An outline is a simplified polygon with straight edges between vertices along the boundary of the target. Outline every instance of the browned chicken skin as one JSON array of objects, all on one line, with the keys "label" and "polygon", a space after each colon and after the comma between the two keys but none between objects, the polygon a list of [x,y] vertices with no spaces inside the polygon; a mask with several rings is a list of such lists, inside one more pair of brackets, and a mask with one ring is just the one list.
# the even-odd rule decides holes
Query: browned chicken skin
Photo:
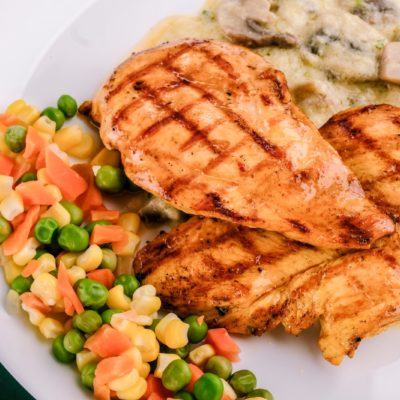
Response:
[{"label": "browned chicken skin", "polygon": [[322,135],[339,153],[345,163],[355,174],[361,183],[368,197],[393,218],[396,222],[400,222],[400,108],[389,105],[371,105],[363,107],[359,107],[341,112],[332,117],[320,130]]},{"label": "browned chicken skin", "polygon": [[134,55],[118,67],[94,99],[92,115],[101,125],[100,135],[107,147],[119,149],[128,176],[138,185],[180,209],[191,214],[215,217],[244,225],[280,232],[293,239],[319,246],[333,248],[367,248],[375,240],[393,231],[394,227],[392,221],[367,200],[357,179],[342,162],[334,149],[322,139],[317,129],[292,103],[283,74],[250,50],[226,43],[208,40],[204,41],[188,41],[165,45]]},{"label": "browned chicken skin", "polygon": [[297,335],[315,323],[319,318],[321,325],[320,348],[325,358],[333,364],[339,364],[345,355],[352,357],[362,338],[374,335],[391,324],[400,320],[400,239],[398,233],[379,241],[376,248],[340,256],[337,251],[317,249],[288,240],[280,235],[211,219],[201,219],[194,217],[167,234],[163,234],[139,252],[134,264],[134,270],[144,283],[154,285],[164,304],[182,316],[201,313],[211,325],[225,327],[232,333],[259,335],[282,324],[287,332]]}]

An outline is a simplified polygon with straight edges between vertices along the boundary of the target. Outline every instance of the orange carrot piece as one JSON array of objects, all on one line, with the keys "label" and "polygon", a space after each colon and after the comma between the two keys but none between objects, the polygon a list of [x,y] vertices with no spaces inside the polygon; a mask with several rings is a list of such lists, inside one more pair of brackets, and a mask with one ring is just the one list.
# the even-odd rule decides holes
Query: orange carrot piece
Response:
[{"label": "orange carrot piece", "polygon": [[73,328],[73,320],[74,319],[70,318],[65,321],[63,327],[64,325],[64,331],[67,332],[71,329]]},{"label": "orange carrot piece", "polygon": [[125,234],[124,230],[121,226],[115,225],[95,225],[91,235],[90,242],[91,244],[95,244],[99,245],[109,243],[118,242],[124,239],[126,235]]},{"label": "orange carrot piece", "polygon": [[98,355],[103,358],[118,356],[125,351],[132,347],[132,344],[129,338],[124,334],[111,327],[110,325],[103,325],[97,332],[88,338],[86,342],[84,347],[92,351]]},{"label": "orange carrot piece", "polygon": [[155,399],[153,400],[161,399],[165,399],[169,397],[173,397],[174,393],[166,389],[163,385],[161,379],[157,378],[153,375],[148,375],[147,380],[147,389],[145,395],[142,397],[147,400]]},{"label": "orange carrot piece", "polygon": [[239,361],[238,353],[239,355],[240,349],[233,339],[231,338],[229,334],[225,328],[217,328],[215,329],[209,329],[206,339],[206,343],[211,345],[214,349],[217,355],[223,356],[234,362]]},{"label": "orange carrot piece", "polygon": [[32,259],[24,268],[21,273],[22,276],[26,278],[30,276],[39,268],[40,264],[40,263],[38,260],[34,259]]},{"label": "orange carrot piece", "polygon": [[72,302],[68,297],[64,297],[63,299],[64,303],[65,312],[68,316],[72,316],[73,315],[75,310]]},{"label": "orange carrot piece", "polygon": [[37,130],[30,126],[29,125],[26,137],[26,144],[23,156],[26,159],[31,159],[37,156],[46,145],[46,143],[44,139],[39,134]]},{"label": "orange carrot piece", "polygon": [[22,196],[24,203],[25,207],[28,207],[32,205],[47,205],[49,206],[55,204],[57,200],[45,187],[41,182],[37,181],[28,181],[20,184],[16,186],[15,190]]},{"label": "orange carrot piece", "polygon": [[31,292],[26,292],[20,295],[20,299],[25,306],[35,309],[45,314],[50,312],[51,308],[45,304],[43,303],[41,299]]},{"label": "orange carrot piece", "polygon": [[37,221],[39,217],[40,210],[40,206],[36,205],[30,208],[26,214],[24,221],[13,232],[6,240],[3,244],[3,251],[6,256],[12,255],[18,252],[25,244],[29,236],[29,234],[32,228]]},{"label": "orange carrot piece", "polygon": [[97,384],[102,385],[106,384],[131,372],[134,367],[134,361],[129,357],[125,355],[119,355],[121,356],[109,357],[104,359],[100,361],[97,365],[95,372],[95,377]]},{"label": "orange carrot piece", "polygon": [[96,380],[95,378],[93,383],[94,393],[94,398],[97,400],[110,400],[111,398],[111,392],[108,386],[106,385],[99,385]]},{"label": "orange carrot piece", "polygon": [[45,168],[46,164],[45,159],[46,149],[44,148],[42,148],[37,157],[35,165],[35,169],[38,170],[44,168]]},{"label": "orange carrot piece", "polygon": [[120,216],[120,212],[117,210],[91,210],[90,213],[91,217],[91,221],[106,220],[112,222],[116,222]]},{"label": "orange carrot piece", "polygon": [[80,314],[85,310],[80,300],[72,286],[68,276],[66,268],[62,261],[60,262],[58,272],[57,285],[60,292],[62,296],[67,298],[72,304],[76,312]]},{"label": "orange carrot piece", "polygon": [[191,379],[189,383],[186,387],[185,390],[190,391],[188,392],[193,392],[195,383],[204,373],[199,367],[194,364],[190,363],[188,365],[192,373],[192,375]]},{"label": "orange carrot piece", "polygon": [[72,167],[86,182],[88,184],[88,188],[76,201],[77,205],[83,210],[86,215],[89,211],[93,209],[103,207],[103,201],[102,196],[100,191],[95,184],[95,179],[91,164],[77,164]]},{"label": "orange carrot piece", "polygon": [[23,222],[26,216],[26,214],[25,213],[21,213],[15,217],[11,222],[13,229],[14,230]]},{"label": "orange carrot piece", "polygon": [[49,180],[59,188],[66,199],[73,202],[79,196],[87,190],[88,186],[85,180],[75,171],[60,158],[48,147],[47,148],[45,153],[46,165],[46,174]]},{"label": "orange carrot piece", "polygon": [[0,153],[0,175],[5,175],[10,176],[12,173],[14,166],[14,160]]},{"label": "orange carrot piece", "polygon": [[0,123],[1,123],[8,127],[9,126],[17,124],[21,123],[20,122],[16,116],[8,114],[0,114]]},{"label": "orange carrot piece", "polygon": [[107,269],[97,269],[92,271],[87,274],[87,278],[88,278],[101,283],[109,289],[111,288],[115,279],[115,277],[111,270]]},{"label": "orange carrot piece", "polygon": [[12,173],[12,175],[14,179],[14,182],[17,182],[19,178],[21,178],[25,173],[30,171],[32,167],[30,162],[26,161],[27,160],[23,160],[20,162],[15,164]]}]

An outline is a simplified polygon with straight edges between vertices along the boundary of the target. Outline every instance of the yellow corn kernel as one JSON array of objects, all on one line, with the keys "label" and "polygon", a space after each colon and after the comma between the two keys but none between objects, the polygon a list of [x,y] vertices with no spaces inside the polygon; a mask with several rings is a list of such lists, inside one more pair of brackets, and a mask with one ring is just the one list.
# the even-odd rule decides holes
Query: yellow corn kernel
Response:
[{"label": "yellow corn kernel", "polygon": [[77,145],[73,146],[67,150],[68,154],[79,159],[87,159],[93,156],[94,151],[95,152],[96,148],[96,144],[92,136],[88,134],[83,134],[81,142]]},{"label": "yellow corn kernel", "polygon": [[122,249],[116,246],[115,243],[112,243],[112,248],[115,253],[119,256],[131,256],[135,255],[137,249],[140,243],[140,237],[137,235],[131,232],[126,232],[128,239],[126,244]]},{"label": "yellow corn kernel", "polygon": [[24,211],[24,207],[23,200],[20,194],[15,191],[11,191],[0,203],[0,212],[6,220],[10,221],[20,214]]},{"label": "yellow corn kernel", "polygon": [[147,383],[145,379],[141,377],[139,377],[135,385],[123,391],[117,391],[117,398],[121,400],[137,400],[141,399],[144,394],[146,393],[147,387]]},{"label": "yellow corn kernel", "polygon": [[131,310],[130,309],[130,299],[124,293],[123,286],[121,285],[116,285],[116,286],[109,290],[108,298],[107,300],[107,304],[109,308],[119,309],[125,311]]},{"label": "yellow corn kernel", "polygon": [[78,257],[76,261],[77,266],[81,267],[87,272],[91,271],[95,269],[102,263],[103,254],[101,249],[98,245],[94,244],[89,246],[87,250],[80,255]]},{"label": "yellow corn kernel", "polygon": [[29,319],[32,325],[39,326],[41,322],[45,319],[45,315],[39,311],[35,309],[25,305],[26,304],[22,303],[21,306],[22,309],[28,313]]},{"label": "yellow corn kernel", "polygon": [[[64,299],[62,298],[58,300],[54,306],[52,306],[52,312],[57,313],[65,313],[65,308]],[[67,331],[65,328],[65,324],[64,326],[64,330]]]},{"label": "yellow corn kernel", "polygon": [[166,329],[169,323],[174,320],[179,320],[178,316],[173,313],[169,313],[163,317],[157,325],[155,329],[155,333],[157,337],[157,338],[160,342],[165,344],[165,337]]},{"label": "yellow corn kernel", "polygon": [[0,175],[0,202],[12,192],[13,181],[13,177],[4,175]]},{"label": "yellow corn kernel", "polygon": [[48,253],[46,253],[41,255],[38,259],[39,263],[39,266],[32,275],[34,279],[38,277],[41,273],[48,272],[50,272],[56,269],[56,262],[55,258],[52,254]]},{"label": "yellow corn kernel", "polygon": [[70,223],[71,219],[71,217],[68,211],[59,203],[56,203],[50,207],[46,212],[42,214],[41,218],[47,217],[51,217],[55,219],[60,227],[62,227]]},{"label": "yellow corn kernel", "polygon": [[141,366],[139,370],[138,369],[139,374],[142,378],[146,379],[150,373],[151,368],[149,363],[145,362],[141,364]]},{"label": "yellow corn kernel", "polygon": [[56,129],[56,123],[46,116],[44,115],[37,119],[33,125],[33,129],[34,127],[39,133],[43,133],[47,135],[51,138],[54,136]]},{"label": "yellow corn kernel", "polygon": [[204,344],[196,348],[189,353],[189,360],[194,364],[200,367],[201,367],[206,363],[208,359],[215,355],[215,352],[212,346],[208,344]]},{"label": "yellow corn kernel", "polygon": [[50,306],[54,306],[62,297],[59,291],[57,284],[57,278],[47,272],[43,272],[36,277],[33,282],[31,286],[31,292],[38,296],[42,300],[44,304],[46,304]]},{"label": "yellow corn kernel", "polygon": [[18,275],[20,275],[24,267],[19,265],[15,264],[11,257],[5,257],[1,251],[2,256],[0,258],[0,264],[3,268],[4,273],[6,281],[9,285]]},{"label": "yellow corn kernel", "polygon": [[109,382],[108,385],[111,390],[118,391],[123,391],[129,389],[137,384],[139,378],[139,374],[137,370],[138,369],[133,368],[129,373],[119,378],[117,378]]},{"label": "yellow corn kernel", "polygon": [[[222,382],[224,387],[223,394],[224,399],[228,400],[236,400],[237,398],[237,396],[234,390],[229,384],[227,381],[221,378],[220,378]],[[247,398],[248,400],[250,399],[248,398]],[[263,398],[258,398],[261,399]]]},{"label": "yellow corn kernel", "polygon": [[165,343],[169,348],[174,349],[180,348],[186,346],[188,343],[188,333],[189,325],[180,320],[172,320],[167,326],[165,330]]},{"label": "yellow corn kernel", "polygon": [[158,378],[161,378],[164,371],[171,362],[180,358],[177,354],[160,353],[158,356],[156,368],[154,372],[154,376]]},{"label": "yellow corn kernel", "polygon": [[122,274],[131,274],[132,272],[132,267],[135,256],[118,256],[117,259],[117,267],[114,273],[118,276]]},{"label": "yellow corn kernel", "polygon": [[67,269],[72,267],[72,266],[76,265],[76,261],[79,255],[79,253],[68,252],[64,252],[59,254],[56,259],[57,265],[61,262],[63,262],[63,263]]},{"label": "yellow corn kernel", "polygon": [[70,125],[72,126],[64,127],[57,131],[53,138],[53,142],[58,145],[58,146],[62,151],[66,152],[74,146],[78,146],[81,142],[83,137],[83,133],[81,127],[78,125]]},{"label": "yellow corn kernel", "polygon": [[28,239],[22,249],[15,254],[13,256],[13,261],[18,265],[23,266],[25,265],[34,258],[36,254],[36,250],[39,246],[40,244],[34,237]]},{"label": "yellow corn kernel", "polygon": [[47,177],[46,172],[46,168],[42,168],[37,171],[37,180],[41,183],[47,185],[45,184],[50,184],[50,182]]},{"label": "yellow corn kernel", "polygon": [[125,355],[131,359],[134,363],[134,368],[138,369],[138,371],[141,367],[143,363],[141,354],[138,348],[134,347],[131,347],[131,348],[122,353],[122,355]]},{"label": "yellow corn kernel", "polygon": [[78,370],[81,371],[85,365],[90,364],[88,363],[96,362],[100,360],[98,356],[93,352],[86,350],[84,350],[76,354],[76,362]]},{"label": "yellow corn kernel", "polygon": [[21,309],[21,301],[18,293],[14,290],[10,289],[7,293],[6,298],[6,302],[5,304],[7,312],[12,315],[17,315],[20,313]]},{"label": "yellow corn kernel", "polygon": [[28,105],[24,100],[20,99],[10,104],[7,108],[6,113],[11,115],[15,115],[16,117],[27,125],[31,124],[39,118],[40,113],[34,106]]},{"label": "yellow corn kernel", "polygon": [[51,184],[47,185],[45,185],[46,190],[52,194],[58,203],[59,202],[61,201],[63,197],[61,191],[58,187],[58,186]]},{"label": "yellow corn kernel", "polygon": [[48,318],[43,319],[39,325],[39,329],[43,336],[48,339],[54,339],[58,336],[64,333],[64,328],[62,323],[56,319],[47,317]]},{"label": "yellow corn kernel", "polygon": [[115,167],[119,167],[120,165],[121,157],[119,151],[115,150],[109,150],[105,148],[102,148],[91,161],[91,165],[99,166],[106,165],[111,165]]},{"label": "yellow corn kernel", "polygon": [[130,212],[126,213],[121,214],[118,220],[118,225],[120,225],[124,230],[137,234],[139,230],[140,226],[140,218],[138,214]]},{"label": "yellow corn kernel", "polygon": [[159,351],[159,344],[155,335],[152,330],[143,328],[144,327],[139,327],[131,338],[132,344],[139,349],[142,356],[142,361],[149,362],[154,360],[158,357]]},{"label": "yellow corn kernel", "polygon": [[67,269],[67,273],[70,281],[73,286],[78,280],[83,279],[86,277],[86,273],[84,269],[80,267],[76,266],[72,266],[71,268]]},{"label": "yellow corn kernel", "polygon": [[131,303],[131,308],[135,310],[139,315],[149,316],[153,314],[158,311],[161,307],[161,299],[156,296],[139,296],[135,297],[134,295],[132,302]]},{"label": "yellow corn kernel", "polygon": [[137,297],[146,296],[156,296],[156,289],[153,285],[149,284],[147,284],[142,286],[141,286],[135,290],[133,297],[133,298]]}]

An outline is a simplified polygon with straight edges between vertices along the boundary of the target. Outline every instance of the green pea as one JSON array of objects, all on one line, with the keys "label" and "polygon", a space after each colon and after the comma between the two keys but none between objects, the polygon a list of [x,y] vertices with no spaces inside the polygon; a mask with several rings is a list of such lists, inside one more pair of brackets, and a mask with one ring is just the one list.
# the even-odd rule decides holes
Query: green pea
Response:
[{"label": "green pea", "polygon": [[83,350],[84,344],[86,339],[80,331],[76,329],[70,329],[65,335],[63,343],[64,344],[64,348],[71,353],[76,354],[81,351]]},{"label": "green pea", "polygon": [[102,261],[100,265],[100,268],[107,269],[111,269],[109,270],[113,271],[116,269],[117,265],[117,258],[116,254],[110,249],[104,248],[102,250],[103,256]]},{"label": "green pea", "polygon": [[5,141],[10,150],[15,153],[19,153],[25,149],[27,129],[23,126],[19,125],[12,125],[7,128],[5,134]]},{"label": "green pea", "polygon": [[88,224],[83,228],[89,233],[87,234],[91,235],[93,230],[96,224],[97,225],[111,225],[111,222],[109,221],[103,220],[100,220],[92,222]]},{"label": "green pea", "polygon": [[95,311],[91,310],[86,310],[80,314],[76,314],[73,318],[73,326],[78,329],[85,333],[91,334],[99,329],[103,322],[101,317],[99,313]]},{"label": "green pea", "polygon": [[167,389],[175,392],[181,390],[191,381],[192,373],[187,363],[184,360],[178,359],[171,362],[164,371],[162,375],[162,380],[163,386]]},{"label": "green pea", "polygon": [[88,247],[89,243],[89,236],[88,232],[84,229],[72,224],[68,224],[61,228],[60,233],[58,239],[58,244],[65,250],[72,252],[77,252],[84,251]]},{"label": "green pea", "polygon": [[245,395],[255,389],[257,384],[256,376],[252,372],[248,370],[239,370],[232,375],[229,382],[232,387],[239,396]]},{"label": "green pea", "polygon": [[37,250],[36,248],[36,253],[34,257],[34,259],[37,259],[42,255],[46,253],[48,253],[45,249],[39,248]]},{"label": "green pea", "polygon": [[140,285],[139,280],[138,282],[137,278],[132,275],[126,274],[120,274],[115,280],[113,284],[113,286],[122,285],[124,289],[124,294],[130,298],[131,298],[133,294]]},{"label": "green pea", "polygon": [[156,328],[156,327],[159,323],[161,319],[160,318],[157,318],[153,319],[152,323],[149,327],[149,329],[153,330],[154,332]]},{"label": "green pea", "polygon": [[204,321],[200,324],[199,325],[198,318],[200,317],[192,315],[186,318],[185,318],[184,322],[188,324],[189,324],[188,337],[190,343],[198,343],[202,341],[206,336],[208,331],[208,326],[206,322]]},{"label": "green pea", "polygon": [[222,356],[212,356],[207,362],[204,369],[205,372],[209,372],[213,373],[223,379],[226,380],[229,378],[232,372],[232,363],[226,358]]},{"label": "green pea", "polygon": [[256,389],[247,394],[246,398],[250,398],[259,397],[269,400],[273,400],[273,396],[271,392],[265,389]]},{"label": "green pea", "polygon": [[4,242],[11,234],[12,233],[12,229],[11,225],[5,218],[0,215],[0,244]]},{"label": "green pea", "polygon": [[190,393],[186,391],[178,391],[174,396],[175,399],[192,400],[194,400],[194,398],[191,393]]},{"label": "green pea", "polygon": [[71,224],[78,225],[78,226],[82,223],[84,216],[82,209],[75,204],[75,203],[67,201],[61,201],[60,204],[67,210],[71,217]]},{"label": "green pea", "polygon": [[29,291],[33,282],[33,278],[31,277],[26,277],[26,278],[20,275],[16,276],[11,283],[11,289],[15,290],[18,294],[22,294]]},{"label": "green pea", "polygon": [[200,377],[194,384],[194,395],[197,400],[220,400],[222,397],[224,388],[222,382],[220,378],[214,374],[207,372]]},{"label": "green pea", "polygon": [[101,317],[104,324],[109,324],[111,323],[111,319],[114,314],[122,313],[123,312],[122,310],[114,309],[107,309],[101,313]]},{"label": "green pea", "polygon": [[165,347],[165,352],[175,354],[177,354],[180,358],[185,359],[188,355],[190,351],[190,347],[191,346],[187,345],[177,349],[171,349],[166,346]]},{"label": "green pea", "polygon": [[75,99],[68,95],[62,95],[58,100],[57,104],[58,108],[62,111],[67,118],[71,118],[74,117],[77,112],[78,107]]},{"label": "green pea", "polygon": [[85,278],[78,281],[76,285],[76,289],[78,296],[80,300],[86,307],[95,309],[99,309],[105,305],[107,301],[108,295],[108,290],[102,283],[89,279]]},{"label": "green pea", "polygon": [[58,223],[55,219],[50,217],[42,218],[36,223],[34,230],[34,235],[36,239],[40,242],[44,244],[50,244],[53,242],[59,227]]},{"label": "green pea", "polygon": [[34,181],[37,180],[37,174],[34,172],[28,172],[23,175],[22,176],[18,181],[18,183],[22,183],[30,181]]},{"label": "green pea", "polygon": [[42,115],[44,115],[48,117],[48,118],[56,123],[56,130],[58,130],[62,127],[65,122],[65,116],[63,112],[57,108],[53,107],[48,107],[42,111]]},{"label": "green pea", "polygon": [[96,363],[88,363],[82,368],[81,375],[81,384],[91,390],[93,390],[93,384],[95,376],[95,372],[97,365]]},{"label": "green pea", "polygon": [[126,177],[122,169],[109,165],[105,165],[100,168],[97,173],[95,179],[96,184],[98,188],[104,192],[114,194],[112,193],[117,193],[121,191],[124,187],[126,181]]},{"label": "green pea", "polygon": [[53,342],[52,347],[52,351],[54,355],[57,360],[63,363],[69,363],[75,360],[75,354],[69,352],[65,349],[64,344],[64,335],[59,335]]}]

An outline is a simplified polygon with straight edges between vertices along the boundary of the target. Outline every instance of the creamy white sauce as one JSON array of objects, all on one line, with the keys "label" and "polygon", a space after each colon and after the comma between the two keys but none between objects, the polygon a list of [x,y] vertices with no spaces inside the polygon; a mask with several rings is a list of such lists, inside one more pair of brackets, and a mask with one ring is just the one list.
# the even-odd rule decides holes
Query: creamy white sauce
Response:
[{"label": "creamy white sauce", "polygon": [[[271,46],[253,49],[285,74],[294,100],[311,119],[319,126],[337,112],[353,106],[377,103],[385,103],[400,106],[400,86],[379,80],[379,62],[383,46],[389,41],[400,39],[400,0],[275,0],[273,29],[280,32],[290,32],[300,40],[301,46],[290,49]],[[228,41],[219,27],[216,17],[217,10],[221,0],[207,0],[197,16],[172,16],[160,22],[134,50],[139,50],[150,47],[169,41],[176,41],[189,38],[210,38]]]}]

